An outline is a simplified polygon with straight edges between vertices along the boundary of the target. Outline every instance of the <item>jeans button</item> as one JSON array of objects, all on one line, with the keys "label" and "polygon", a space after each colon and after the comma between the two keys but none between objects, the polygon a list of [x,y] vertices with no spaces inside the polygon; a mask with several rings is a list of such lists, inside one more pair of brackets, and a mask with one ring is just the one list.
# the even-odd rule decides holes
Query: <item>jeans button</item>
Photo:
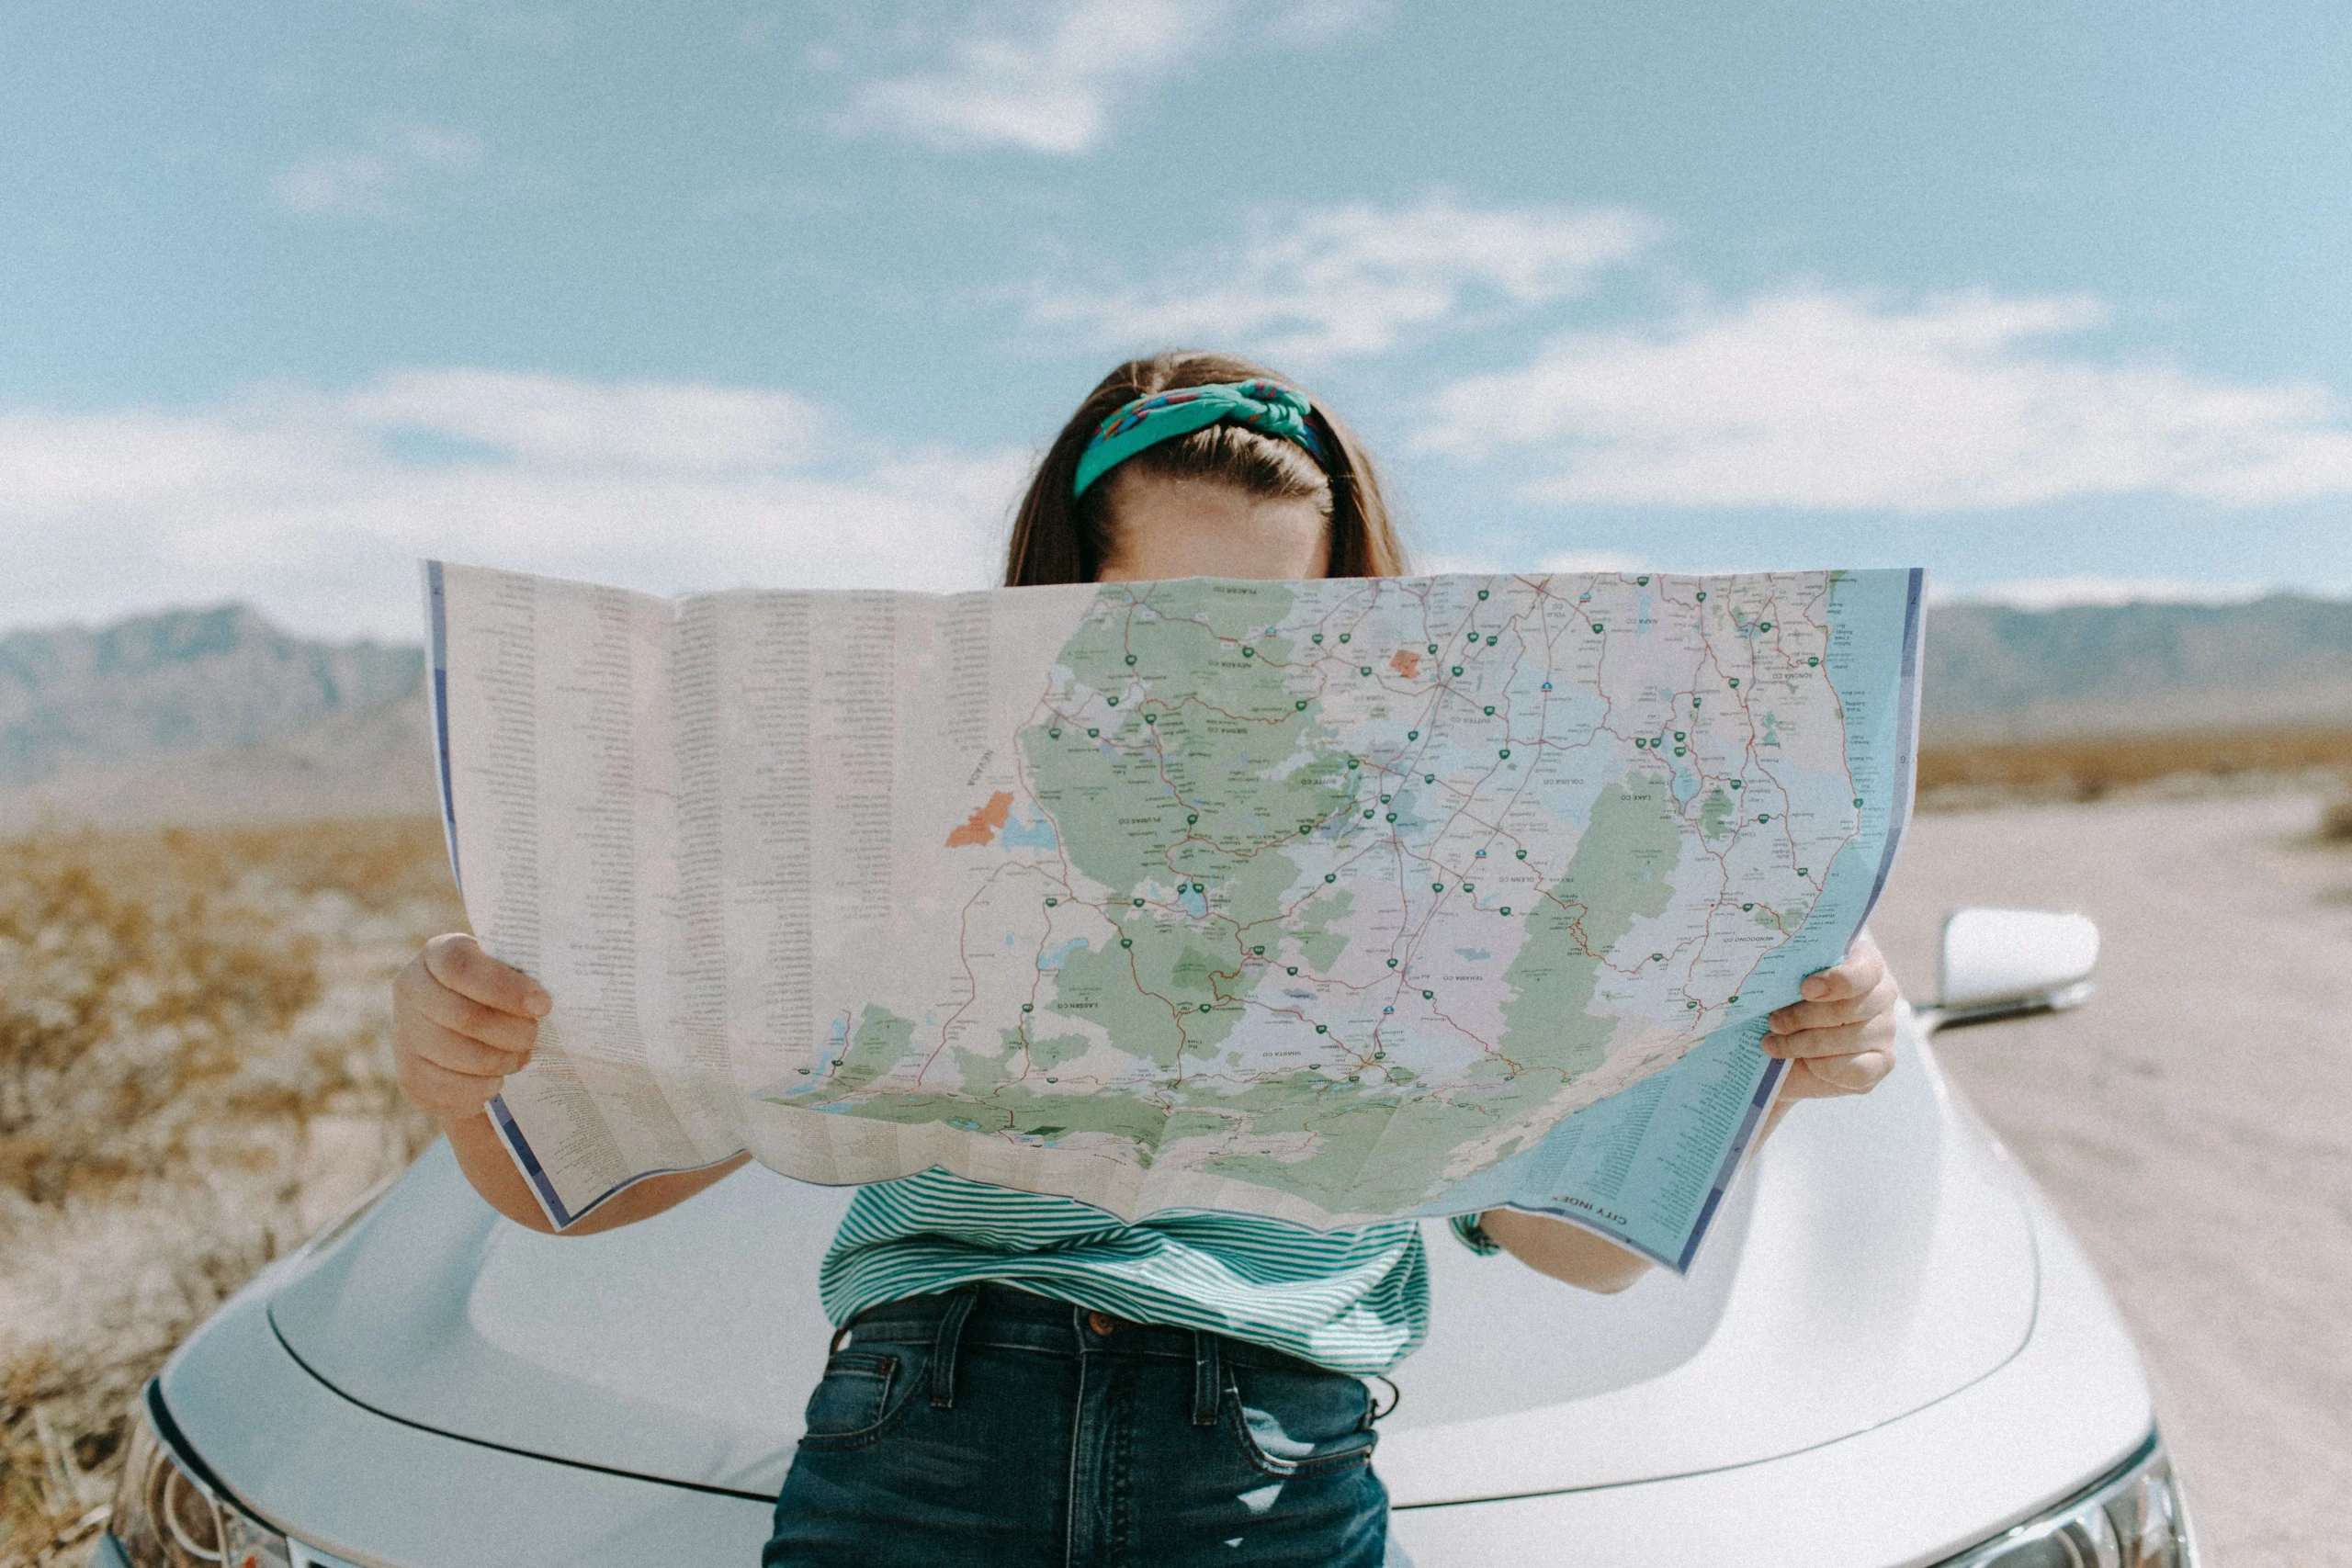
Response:
[{"label": "jeans button", "polygon": [[1113,1334],[1120,1325],[1118,1320],[1100,1311],[1090,1310],[1086,1315],[1086,1324],[1096,1334],[1105,1336]]}]

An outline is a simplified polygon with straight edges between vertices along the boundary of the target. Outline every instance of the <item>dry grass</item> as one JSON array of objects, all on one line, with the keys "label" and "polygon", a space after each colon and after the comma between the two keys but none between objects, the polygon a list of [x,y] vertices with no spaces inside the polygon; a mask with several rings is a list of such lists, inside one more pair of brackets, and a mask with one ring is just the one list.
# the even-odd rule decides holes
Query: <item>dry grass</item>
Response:
[{"label": "dry grass", "polygon": [[306,823],[272,829],[51,836],[0,842],[0,1568],[60,1560],[96,1529],[128,1400],[181,1337],[245,1280],[418,1152],[430,1129],[400,1103],[390,1077],[388,979],[428,934],[461,923],[435,821]]},{"label": "dry grass", "polygon": [[2352,784],[2352,729],[2199,731],[2170,735],[1922,748],[1917,784],[1923,806],[1931,807],[2052,798],[2091,801],[2139,786],[2243,787],[2289,780],[2303,783],[2332,772]]}]

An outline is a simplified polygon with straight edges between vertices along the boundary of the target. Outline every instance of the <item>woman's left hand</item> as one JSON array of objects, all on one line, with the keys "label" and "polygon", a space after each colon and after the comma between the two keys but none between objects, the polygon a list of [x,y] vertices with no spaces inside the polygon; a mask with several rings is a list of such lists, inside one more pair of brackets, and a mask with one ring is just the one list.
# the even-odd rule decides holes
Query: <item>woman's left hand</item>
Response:
[{"label": "woman's left hand", "polygon": [[1782,1096],[1783,1100],[1864,1093],[1874,1088],[1895,1066],[1895,1009],[1901,995],[1873,939],[1865,931],[1857,937],[1841,964],[1806,977],[1800,987],[1804,999],[1771,1013],[1763,1044],[1769,1054],[1792,1060]]},{"label": "woman's left hand", "polygon": [[[1792,1062],[1779,1099],[1756,1142],[1768,1138],[1797,1100],[1867,1093],[1894,1067],[1895,1010],[1901,995],[1874,941],[1865,932],[1857,937],[1841,964],[1802,981],[1803,999],[1770,1014],[1763,1048]],[[1650,1264],[1637,1254],[1562,1220],[1510,1210],[1489,1210],[1479,1221],[1498,1244],[1537,1270],[1601,1293],[1621,1291],[1641,1277]]]}]

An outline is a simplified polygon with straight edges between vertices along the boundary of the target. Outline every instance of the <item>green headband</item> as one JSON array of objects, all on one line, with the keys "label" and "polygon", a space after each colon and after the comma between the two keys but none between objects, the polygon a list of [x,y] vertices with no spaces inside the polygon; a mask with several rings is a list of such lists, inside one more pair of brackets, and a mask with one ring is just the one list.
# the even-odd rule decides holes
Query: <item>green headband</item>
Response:
[{"label": "green headband", "polygon": [[1270,379],[1254,378],[1242,381],[1182,388],[1140,398],[1125,404],[1102,424],[1081,454],[1074,479],[1073,496],[1082,495],[1105,472],[1136,453],[1155,444],[1227,420],[1253,430],[1295,443],[1320,463],[1328,462],[1323,446],[1307,422],[1313,407],[1302,394]]}]

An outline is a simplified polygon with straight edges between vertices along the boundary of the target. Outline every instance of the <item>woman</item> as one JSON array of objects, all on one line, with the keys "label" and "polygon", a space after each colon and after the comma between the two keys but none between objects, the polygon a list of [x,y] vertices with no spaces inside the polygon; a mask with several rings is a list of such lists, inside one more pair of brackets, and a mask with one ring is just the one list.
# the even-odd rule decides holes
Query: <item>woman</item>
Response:
[{"label": "woman", "polygon": [[[1167,1213],[1129,1226],[1073,1201],[989,1188],[935,1170],[860,1190],[821,1268],[821,1294],[837,1331],[763,1561],[768,1564],[1270,1564],[1377,1565],[1385,1555],[1386,1495],[1370,1466],[1374,1413],[1364,1379],[1391,1368],[1425,1337],[1429,1298],[1419,1227],[1405,1221],[1329,1234],[1229,1213]],[[1171,354],[1120,366],[1091,392],[1046,454],[1016,519],[1005,579],[1010,585],[1210,576],[1274,580],[1400,574],[1405,563],[1374,471],[1349,428],[1262,368],[1223,355]],[[483,1112],[503,1077],[527,1063],[548,994],[459,934],[435,938],[395,983],[395,1040],[403,1090],[441,1120],[467,1177],[486,1200],[518,1224],[549,1228]],[[1866,935],[1837,968],[1807,978],[1802,1000],[1773,1015],[1768,1048],[1792,1061],[1786,1100],[1867,1091],[1893,1066],[1894,987]],[[1479,1252],[1505,1251],[1572,1286],[1623,1290],[1648,1264],[1611,1242],[1572,1225],[1506,1209],[1454,1221],[1454,1233]],[[648,1179],[611,1200],[566,1234],[593,1234],[669,1209],[739,1168],[741,1157],[710,1169]]]}]

